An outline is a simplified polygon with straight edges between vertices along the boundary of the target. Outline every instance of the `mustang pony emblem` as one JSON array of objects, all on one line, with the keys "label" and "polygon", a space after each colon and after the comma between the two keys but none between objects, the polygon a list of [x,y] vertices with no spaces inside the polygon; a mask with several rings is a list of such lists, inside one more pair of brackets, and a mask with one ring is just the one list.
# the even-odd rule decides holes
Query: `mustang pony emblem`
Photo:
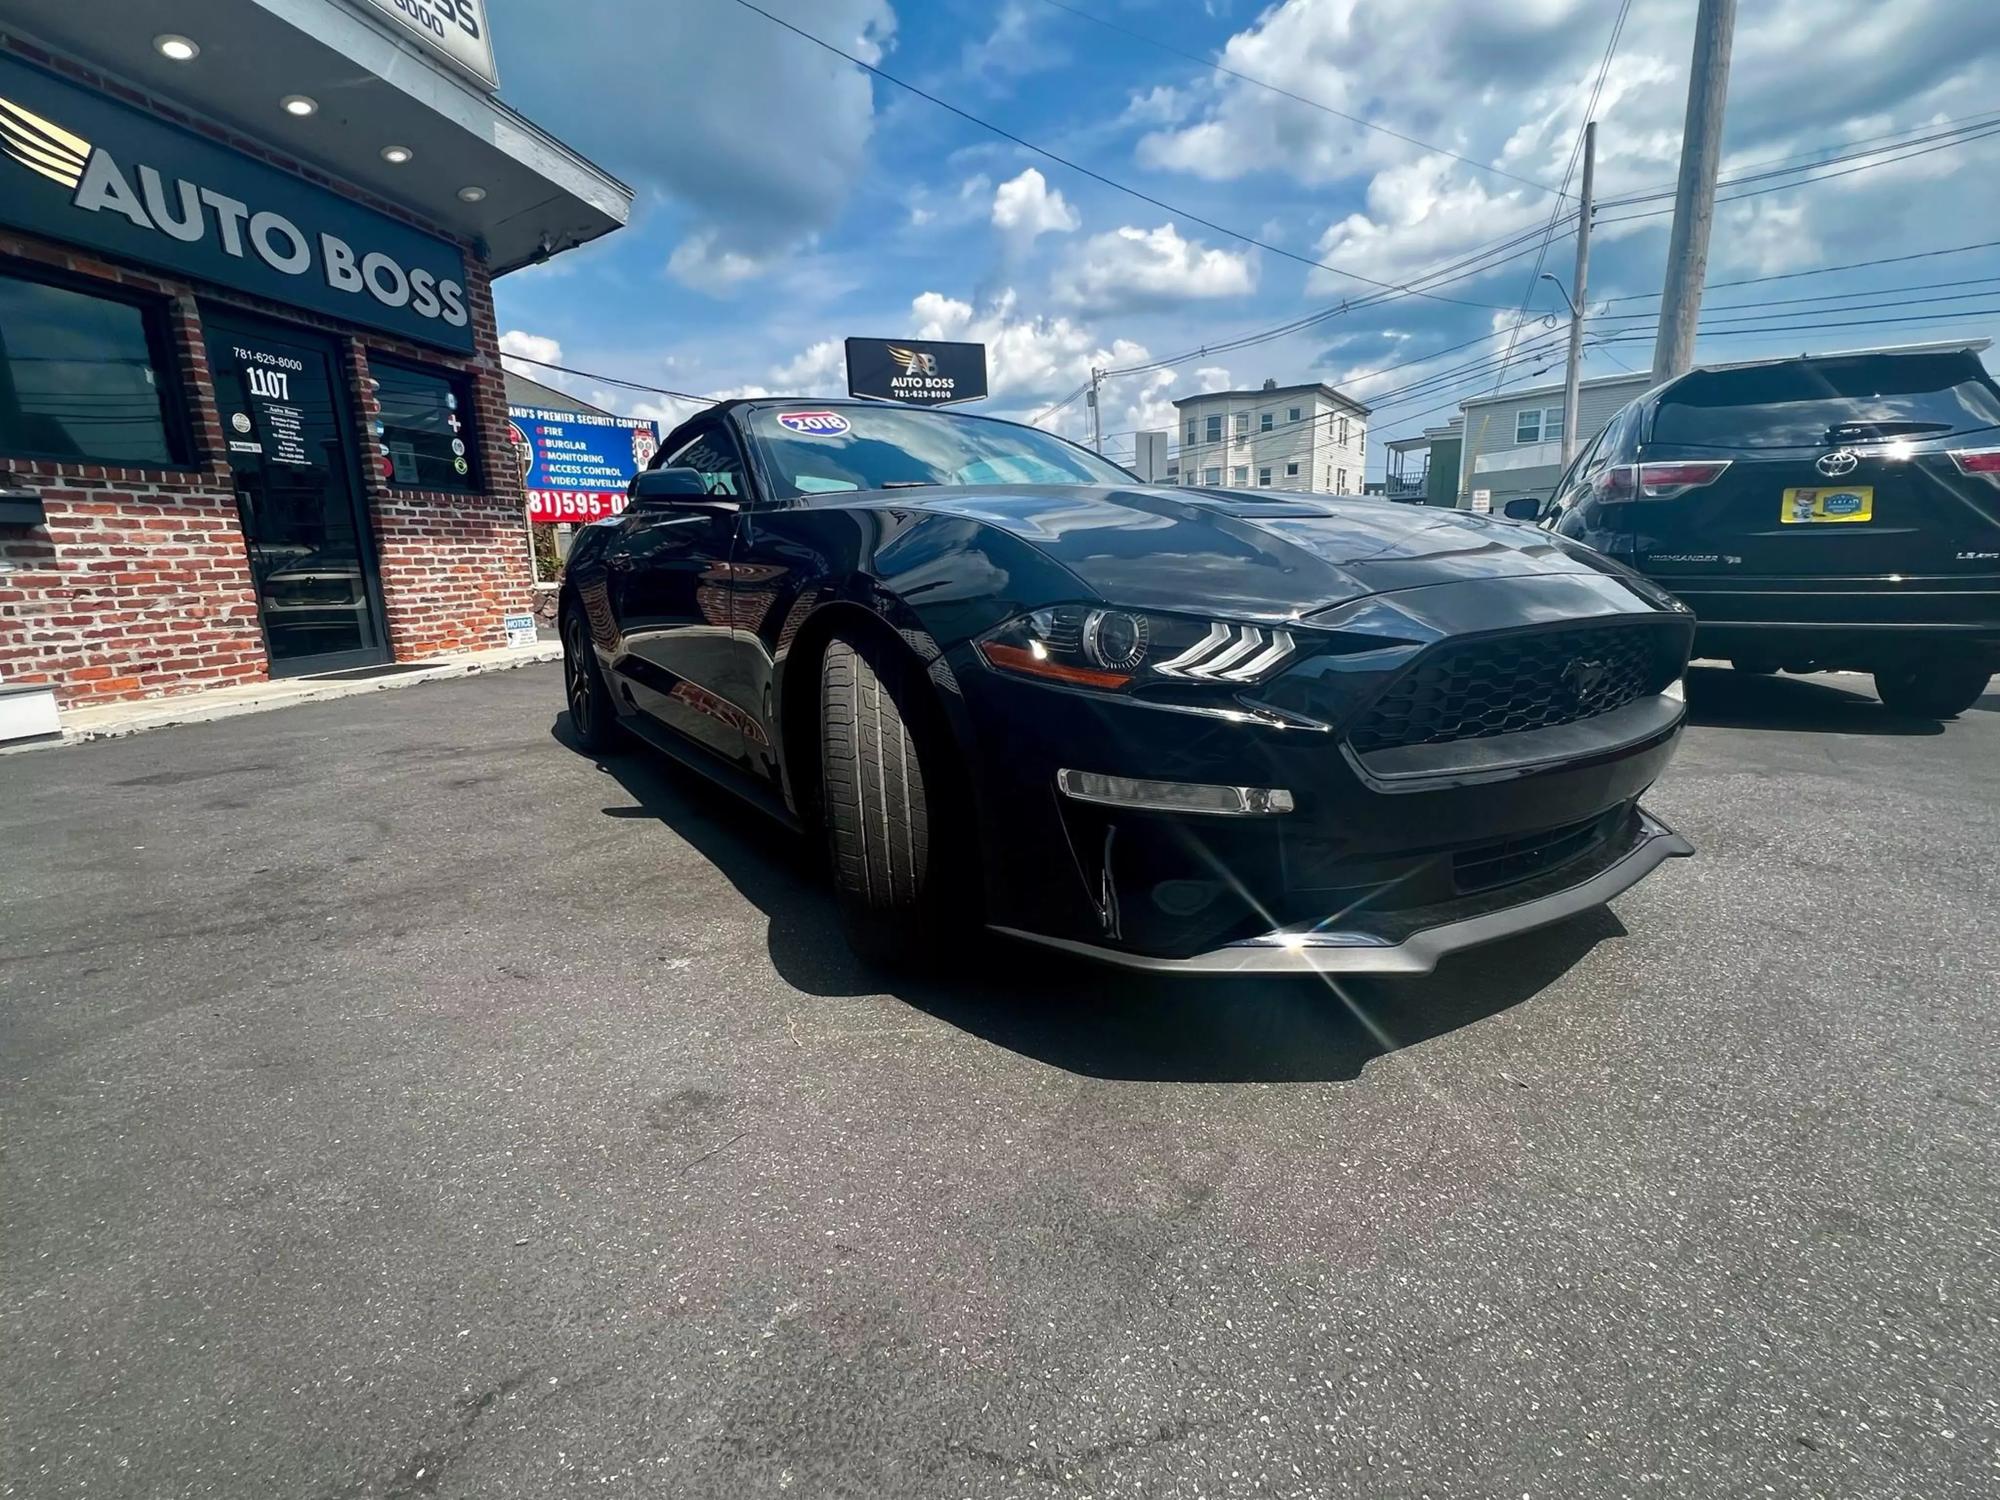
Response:
[{"label": "mustang pony emblem", "polygon": [[1561,681],[1579,703],[1588,703],[1600,694],[1608,676],[1608,668],[1604,662],[1590,659],[1578,658],[1568,663],[1561,675]]}]

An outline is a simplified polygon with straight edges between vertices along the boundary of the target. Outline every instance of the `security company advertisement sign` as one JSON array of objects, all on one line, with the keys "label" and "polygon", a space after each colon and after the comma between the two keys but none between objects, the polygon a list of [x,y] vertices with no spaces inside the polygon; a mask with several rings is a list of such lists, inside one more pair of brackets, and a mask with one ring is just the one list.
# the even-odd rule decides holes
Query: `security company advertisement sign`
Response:
[{"label": "security company advertisement sign", "polygon": [[659,446],[658,429],[652,422],[550,408],[510,406],[509,434],[527,492],[529,520],[540,523],[592,521],[623,512],[631,477],[649,463]]},{"label": "security company advertisement sign", "polygon": [[850,337],[845,342],[850,394],[917,404],[934,405],[982,399],[988,395],[985,345],[974,343],[882,339]]},{"label": "security company advertisement sign", "polygon": [[498,77],[487,21],[485,0],[361,0],[363,7],[387,15],[453,64],[469,73],[488,89],[498,89]]},{"label": "security company advertisement sign", "polygon": [[0,55],[0,223],[462,352],[473,349],[462,255],[456,246],[249,157],[10,57]]}]

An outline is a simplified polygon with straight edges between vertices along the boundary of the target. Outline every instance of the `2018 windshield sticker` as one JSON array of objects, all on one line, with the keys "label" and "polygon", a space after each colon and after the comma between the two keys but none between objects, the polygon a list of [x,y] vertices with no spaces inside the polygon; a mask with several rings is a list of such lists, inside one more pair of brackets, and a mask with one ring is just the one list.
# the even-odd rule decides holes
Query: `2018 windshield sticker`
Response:
[{"label": "2018 windshield sticker", "polygon": [[829,437],[847,434],[851,430],[849,421],[834,411],[785,411],[777,414],[778,423],[788,430],[805,436]]}]

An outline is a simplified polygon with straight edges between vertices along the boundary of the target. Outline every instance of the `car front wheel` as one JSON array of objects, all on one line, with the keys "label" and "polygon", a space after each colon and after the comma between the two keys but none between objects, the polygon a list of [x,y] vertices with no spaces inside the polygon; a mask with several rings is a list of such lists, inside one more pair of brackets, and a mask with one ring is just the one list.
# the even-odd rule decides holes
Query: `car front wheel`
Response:
[{"label": "car front wheel", "polygon": [[1984,694],[1991,675],[1984,665],[1950,663],[1913,665],[1873,673],[1876,690],[1883,704],[1894,711],[1916,717],[1949,718],[1967,710]]},{"label": "car front wheel", "polygon": [[938,826],[951,805],[942,773],[945,756],[925,696],[928,686],[913,662],[887,645],[865,637],[835,636],[828,644],[821,667],[821,799],[836,896],[849,943],[866,961],[889,966],[919,966],[934,959],[962,918],[949,893]]}]

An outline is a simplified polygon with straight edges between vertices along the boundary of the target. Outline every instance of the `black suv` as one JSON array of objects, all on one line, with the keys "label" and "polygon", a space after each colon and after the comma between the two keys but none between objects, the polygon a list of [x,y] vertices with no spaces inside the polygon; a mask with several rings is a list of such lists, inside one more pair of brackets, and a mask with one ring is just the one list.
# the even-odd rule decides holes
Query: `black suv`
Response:
[{"label": "black suv", "polygon": [[2000,391],[1971,346],[1905,351],[1800,358],[1692,371],[1649,391],[1622,409],[1565,472],[1540,518],[1543,526],[1590,545],[1657,581],[1690,605],[1698,620],[1696,655],[1727,659],[1746,672],[1856,670],[1872,672],[1881,700],[1893,710],[1946,718],[1973,705],[2000,664]]}]

